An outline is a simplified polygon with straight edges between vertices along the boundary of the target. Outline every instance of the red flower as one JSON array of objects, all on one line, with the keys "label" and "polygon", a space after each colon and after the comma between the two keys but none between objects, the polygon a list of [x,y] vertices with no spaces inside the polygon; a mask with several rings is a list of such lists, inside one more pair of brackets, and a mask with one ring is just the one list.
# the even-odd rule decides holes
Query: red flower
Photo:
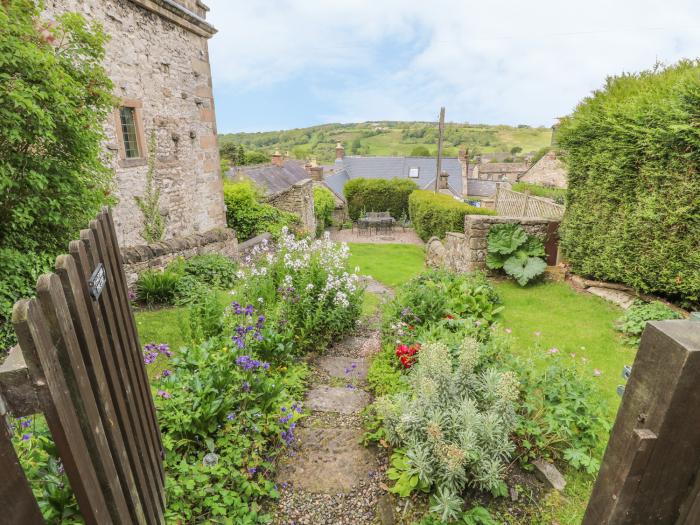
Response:
[{"label": "red flower", "polygon": [[454,318],[454,316],[450,314],[448,314],[444,317],[449,320],[453,320]]}]

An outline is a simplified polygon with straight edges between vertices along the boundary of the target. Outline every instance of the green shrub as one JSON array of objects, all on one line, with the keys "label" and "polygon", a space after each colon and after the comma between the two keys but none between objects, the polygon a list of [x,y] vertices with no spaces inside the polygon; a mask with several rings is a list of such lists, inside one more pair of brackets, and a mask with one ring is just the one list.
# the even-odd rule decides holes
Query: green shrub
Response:
[{"label": "green shrub", "polygon": [[41,272],[51,269],[52,257],[67,250],[67,246],[89,222],[104,204],[110,204],[111,172],[102,163],[104,131],[103,123],[113,110],[112,84],[102,66],[107,36],[97,22],[88,23],[80,14],[70,13],[57,17],[55,25],[49,29],[40,19],[40,3],[29,0],[0,1],[0,147],[0,320],[0,354],[16,342],[10,323],[12,305],[16,300],[33,295],[36,279]]},{"label": "green shrub", "polygon": [[414,181],[395,178],[391,180],[381,179],[371,179],[357,178],[347,182],[344,188],[350,218],[354,221],[358,219],[363,212],[389,212],[393,218],[397,219],[407,213],[409,195],[419,188]]},{"label": "green shrub", "polygon": [[567,189],[554,187],[522,182],[519,182],[512,185],[512,190],[515,191],[529,194],[535,196],[551,199],[558,204],[563,205],[565,204]]},{"label": "green shrub", "polygon": [[331,191],[323,187],[318,186],[313,189],[314,199],[314,209],[317,226],[316,234],[319,235],[328,227],[332,225],[332,217],[335,206],[335,199]]},{"label": "green shrub", "polygon": [[517,360],[511,366],[517,371],[521,386],[522,399],[521,416],[516,432],[520,458],[525,464],[539,457],[555,461],[565,461],[573,467],[595,475],[599,467],[599,461],[596,456],[602,437],[610,428],[607,418],[607,406],[593,400],[598,398],[597,387],[573,357],[563,355],[554,347],[542,358],[550,361],[545,367]]},{"label": "green shrub", "polygon": [[164,305],[171,305],[175,303],[180,276],[174,272],[168,271],[147,270],[140,274],[136,283],[137,300],[149,306]]},{"label": "green shrub", "polygon": [[534,279],[542,275],[547,267],[544,259],[545,253],[542,241],[536,237],[527,234],[522,227],[516,224],[498,224],[491,227],[488,236],[488,252],[485,264],[491,269],[501,269],[508,275],[514,278],[520,286],[524,286]]},{"label": "green shrub", "polygon": [[467,337],[454,353],[443,343],[430,343],[423,345],[418,362],[406,376],[410,387],[408,392],[382,398],[377,402],[377,412],[383,420],[387,439],[393,446],[400,448],[401,458],[392,458],[392,466],[386,474],[397,483],[390,489],[404,497],[417,489],[431,489],[437,493],[434,511],[448,519],[454,518],[445,502],[456,500],[456,509],[461,510],[462,503],[461,494],[467,486],[500,494],[505,486],[502,477],[508,460],[515,447],[509,437],[517,422],[515,408],[519,393],[517,377],[511,372],[500,372],[493,368],[480,368],[481,345],[473,339]]},{"label": "green shrub", "polygon": [[636,301],[633,305],[627,309],[617,322],[616,326],[618,330],[627,336],[628,344],[637,345],[647,322],[652,321],[676,319],[682,319],[681,315],[661,302],[657,301],[650,302]]},{"label": "green shrub", "polygon": [[54,257],[49,254],[22,253],[16,250],[0,248],[0,268],[2,268],[2,275],[0,275],[0,362],[4,356],[5,351],[15,344],[16,340],[11,322],[13,304],[19,299],[33,297],[35,293],[35,285],[38,278],[41,274],[52,270]]},{"label": "green shrub", "polygon": [[219,254],[213,253],[194,256],[188,259],[181,258],[170,264],[168,269],[182,276],[192,276],[202,283],[209,286],[220,289],[229,289],[235,284],[238,264],[230,258]]},{"label": "green shrub", "polygon": [[239,241],[244,241],[263,233],[268,232],[277,238],[284,227],[293,227],[299,224],[299,215],[280,210],[262,201],[262,193],[249,181],[232,183],[227,181],[224,185],[224,199],[227,209],[227,225],[235,231]]},{"label": "green shrub", "polygon": [[464,232],[464,215],[496,215],[495,211],[484,208],[473,207],[446,195],[425,190],[417,190],[410,195],[408,208],[411,221],[418,235],[425,241],[434,236],[443,239],[447,232]]},{"label": "green shrub", "polygon": [[561,228],[562,246],[574,272],[595,278],[624,283],[642,292],[661,294],[689,305],[700,304],[700,146],[700,135],[695,124],[700,116],[700,62],[684,61],[677,65],[608,79],[604,88],[584,100],[570,117],[564,119],[556,135],[568,167],[567,209]]}]

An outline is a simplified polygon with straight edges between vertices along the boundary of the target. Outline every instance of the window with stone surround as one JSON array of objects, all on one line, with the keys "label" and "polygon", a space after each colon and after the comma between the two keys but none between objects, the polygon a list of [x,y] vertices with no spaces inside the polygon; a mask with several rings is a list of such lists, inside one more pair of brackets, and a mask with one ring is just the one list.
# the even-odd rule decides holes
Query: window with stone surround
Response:
[{"label": "window with stone surround", "polygon": [[121,167],[126,167],[137,166],[145,164],[147,155],[145,143],[141,111],[142,105],[140,101],[129,99],[124,99],[116,110],[115,119],[116,132],[119,148],[119,157]]}]

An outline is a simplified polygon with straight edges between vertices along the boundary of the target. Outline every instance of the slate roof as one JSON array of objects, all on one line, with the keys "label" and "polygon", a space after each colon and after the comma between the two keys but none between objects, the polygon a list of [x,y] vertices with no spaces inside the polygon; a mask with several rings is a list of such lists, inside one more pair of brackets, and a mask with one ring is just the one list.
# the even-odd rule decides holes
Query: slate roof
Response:
[{"label": "slate roof", "polygon": [[254,181],[256,184],[265,189],[267,195],[275,194],[282,191],[303,180],[309,178],[309,175],[304,168],[303,164],[293,161],[285,161],[281,167],[273,164],[269,164],[253,167],[246,167],[231,169],[228,173],[229,177],[246,177]]},{"label": "slate roof", "polygon": [[[336,194],[343,195],[343,187],[348,180],[357,178],[380,179],[385,179],[389,180],[394,178],[414,180],[421,190],[434,188],[436,168],[436,157],[395,157],[347,156],[336,161],[336,172],[326,177],[325,182]],[[462,189],[461,164],[457,158],[443,158],[442,163],[442,170],[449,174],[448,183],[451,192],[461,197]],[[418,178],[409,178],[409,168],[418,168]],[[469,165],[469,172],[472,172],[473,166]]]},{"label": "slate roof", "polygon": [[470,196],[487,197],[491,196],[496,192],[497,184],[495,181],[485,180],[470,178],[468,181],[467,187],[468,195]]}]

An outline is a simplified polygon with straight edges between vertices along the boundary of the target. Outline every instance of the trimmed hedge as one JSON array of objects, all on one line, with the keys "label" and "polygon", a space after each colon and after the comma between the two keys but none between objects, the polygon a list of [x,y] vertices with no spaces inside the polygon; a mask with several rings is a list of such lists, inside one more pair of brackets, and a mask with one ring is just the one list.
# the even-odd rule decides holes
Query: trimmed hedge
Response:
[{"label": "trimmed hedge", "polygon": [[391,180],[357,178],[347,182],[344,188],[344,192],[348,206],[349,217],[354,221],[358,219],[363,212],[382,212],[389,211],[392,217],[399,219],[403,216],[408,215],[408,199],[410,194],[418,188],[414,181],[395,178]]},{"label": "trimmed hedge", "polygon": [[417,233],[424,242],[433,236],[443,239],[448,231],[459,232],[464,232],[464,215],[496,215],[495,211],[489,209],[474,207],[459,201],[447,195],[425,190],[413,191],[409,198],[409,213],[411,221]]},{"label": "trimmed hedge", "polygon": [[568,169],[567,209],[561,228],[562,246],[575,272],[591,277],[624,283],[642,292],[662,294],[689,306],[700,304],[700,132],[700,62],[684,61],[674,66],[609,79],[605,87],[580,103],[574,113],[563,121],[557,135]]},{"label": "trimmed hedge", "polygon": [[277,237],[284,226],[293,228],[299,224],[299,215],[280,210],[262,201],[262,193],[249,181],[241,182],[224,182],[224,201],[227,208],[226,212],[227,226],[235,231],[239,242],[247,240],[257,235],[268,232]]}]

